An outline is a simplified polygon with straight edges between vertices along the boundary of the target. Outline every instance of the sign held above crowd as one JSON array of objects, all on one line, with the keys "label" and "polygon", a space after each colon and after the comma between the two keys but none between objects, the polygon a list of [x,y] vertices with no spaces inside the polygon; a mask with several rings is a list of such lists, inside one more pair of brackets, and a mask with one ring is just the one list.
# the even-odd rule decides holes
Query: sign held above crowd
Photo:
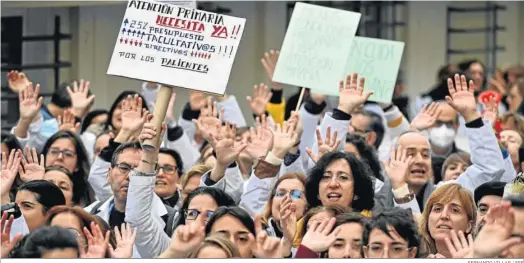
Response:
[{"label": "sign held above crowd", "polygon": [[351,47],[348,43],[352,43],[362,14],[342,10],[297,2],[292,15],[281,50],[274,74],[273,81],[286,84],[310,88],[315,91],[322,90],[331,85],[337,86],[341,75],[345,68]]},{"label": "sign held above crowd", "polygon": [[[152,120],[157,130],[161,130],[172,91],[172,87],[179,87],[221,95],[225,93],[234,59],[242,36],[245,24],[245,19],[189,8],[196,6],[195,1],[168,1],[191,7],[186,7],[148,0],[129,0],[107,73],[107,74],[154,82],[162,84],[157,97]],[[154,139],[144,141],[143,147],[151,149],[159,148],[160,133]]]},{"label": "sign held above crowd", "polygon": [[402,57],[404,46],[403,42],[355,36],[361,15],[357,13],[302,3],[296,3],[293,13],[280,53],[272,81],[309,88],[316,93],[335,96],[339,96],[339,81],[345,79],[347,75],[356,72],[361,76],[366,78],[365,91],[374,91],[369,101],[384,102],[391,102]]},{"label": "sign held above crowd", "polygon": [[[117,39],[107,74],[159,83],[164,85],[181,87],[221,95],[225,93],[234,59],[245,27],[245,19],[148,0],[130,0],[127,7]],[[193,1],[167,1],[171,2],[195,2]]]}]

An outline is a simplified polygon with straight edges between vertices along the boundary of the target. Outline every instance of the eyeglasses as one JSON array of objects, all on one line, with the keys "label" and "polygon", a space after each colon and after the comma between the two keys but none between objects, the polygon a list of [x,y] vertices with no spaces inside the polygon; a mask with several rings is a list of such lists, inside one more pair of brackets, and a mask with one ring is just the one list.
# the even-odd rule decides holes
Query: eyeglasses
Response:
[{"label": "eyeglasses", "polygon": [[72,151],[68,150],[62,150],[55,148],[51,148],[48,153],[48,154],[53,157],[57,157],[61,154],[60,153],[62,154],[64,158],[69,159],[71,159],[75,157],[76,155],[76,153]]},{"label": "eyeglasses", "polygon": [[[384,251],[386,250],[384,246],[377,244],[373,244],[369,246],[363,246],[364,249],[368,251],[368,256],[374,258],[378,257],[382,257],[384,255]],[[409,251],[412,249],[402,245],[393,245],[387,249],[388,251],[388,256],[393,258],[397,257],[401,257],[404,255],[402,255],[405,251]]]},{"label": "eyeglasses", "polygon": [[178,172],[178,168],[175,166],[169,165],[166,165],[162,166],[158,166],[156,169],[157,175],[160,171],[161,168],[163,170],[165,174],[172,175]]},{"label": "eyeglasses", "polygon": [[353,181],[353,178],[349,174],[342,172],[335,175],[334,175],[331,173],[325,172],[322,177],[321,180],[321,182],[330,182],[334,180],[340,183],[345,182]]},{"label": "eyeglasses", "polygon": [[207,222],[210,217],[214,214],[214,211],[210,211],[208,210],[203,212],[195,209],[188,209],[185,214],[187,220],[196,220],[199,215],[205,213],[206,218],[205,221]]},{"label": "eyeglasses", "polygon": [[304,195],[303,191],[302,191],[298,189],[294,189],[290,191],[289,191],[285,189],[277,189],[274,195],[274,197],[278,197],[281,198],[288,194],[289,193],[291,198],[295,200],[296,199],[301,199]]},{"label": "eyeglasses", "polygon": [[122,173],[127,175],[129,172],[135,168],[137,168],[126,163],[120,163],[115,165],[119,170]]}]

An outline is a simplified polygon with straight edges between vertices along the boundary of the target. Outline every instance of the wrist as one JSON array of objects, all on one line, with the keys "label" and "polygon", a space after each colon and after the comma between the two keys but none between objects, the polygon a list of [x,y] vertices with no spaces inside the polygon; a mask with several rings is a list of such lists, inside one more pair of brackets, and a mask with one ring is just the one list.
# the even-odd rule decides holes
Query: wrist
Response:
[{"label": "wrist", "polygon": [[11,201],[9,193],[9,191],[6,191],[8,192],[4,194],[0,197],[0,201],[1,205],[4,205],[10,203]]},{"label": "wrist", "polygon": [[277,147],[274,147],[271,151],[270,153],[275,157],[280,159],[284,159],[284,158],[288,151],[288,149],[281,148]]},{"label": "wrist", "polygon": [[73,108],[72,111],[74,116],[79,118],[83,118],[85,114],[86,110],[82,108]]},{"label": "wrist", "polygon": [[391,181],[392,188],[394,191],[397,190],[407,188],[407,185],[405,181]]},{"label": "wrist", "polygon": [[288,152],[288,153],[293,154],[297,154],[298,150],[299,150],[298,146],[300,142],[297,144],[297,145],[291,148],[290,149]]},{"label": "wrist", "polygon": [[466,123],[468,123],[475,120],[482,117],[481,116],[476,110],[475,112],[471,112],[461,113],[461,114],[464,118]]},{"label": "wrist", "polygon": [[133,134],[129,131],[125,130],[121,130],[115,138],[114,141],[120,143],[124,143],[128,141]]},{"label": "wrist", "polygon": [[351,111],[352,113],[354,107],[350,105],[340,104],[339,105],[337,108],[339,110],[347,114],[351,114]]},{"label": "wrist", "polygon": [[39,114],[34,116],[28,117],[23,117],[21,116],[19,120],[18,125],[22,125],[29,126],[33,121],[34,120],[39,120],[36,118]]}]

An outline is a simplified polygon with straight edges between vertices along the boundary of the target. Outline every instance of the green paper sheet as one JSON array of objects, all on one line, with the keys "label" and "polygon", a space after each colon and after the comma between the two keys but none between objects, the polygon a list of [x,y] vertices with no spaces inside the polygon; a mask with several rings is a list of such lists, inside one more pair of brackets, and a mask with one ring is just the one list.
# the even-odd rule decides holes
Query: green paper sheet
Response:
[{"label": "green paper sheet", "polygon": [[[347,60],[346,70],[340,79],[345,79],[347,75],[355,72],[359,73],[359,78],[362,76],[366,77],[364,92],[373,90],[374,94],[368,99],[371,101],[388,103],[391,102],[400,65],[405,44],[403,42],[380,39],[361,37],[354,37],[352,48]],[[338,92],[338,86],[329,92]]]},{"label": "green paper sheet", "polygon": [[286,84],[310,88],[316,92],[321,92],[331,86],[338,87],[338,83],[345,69],[353,40],[357,29],[361,14],[353,12],[319,6],[297,2],[287,31],[273,77],[273,81]]}]

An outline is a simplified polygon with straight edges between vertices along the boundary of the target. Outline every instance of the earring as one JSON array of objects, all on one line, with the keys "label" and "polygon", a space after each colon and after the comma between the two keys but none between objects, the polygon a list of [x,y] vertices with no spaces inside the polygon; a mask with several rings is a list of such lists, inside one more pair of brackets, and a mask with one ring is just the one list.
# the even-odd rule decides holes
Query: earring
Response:
[{"label": "earring", "polygon": [[355,201],[359,199],[359,196],[358,195],[354,195],[353,200]]}]

